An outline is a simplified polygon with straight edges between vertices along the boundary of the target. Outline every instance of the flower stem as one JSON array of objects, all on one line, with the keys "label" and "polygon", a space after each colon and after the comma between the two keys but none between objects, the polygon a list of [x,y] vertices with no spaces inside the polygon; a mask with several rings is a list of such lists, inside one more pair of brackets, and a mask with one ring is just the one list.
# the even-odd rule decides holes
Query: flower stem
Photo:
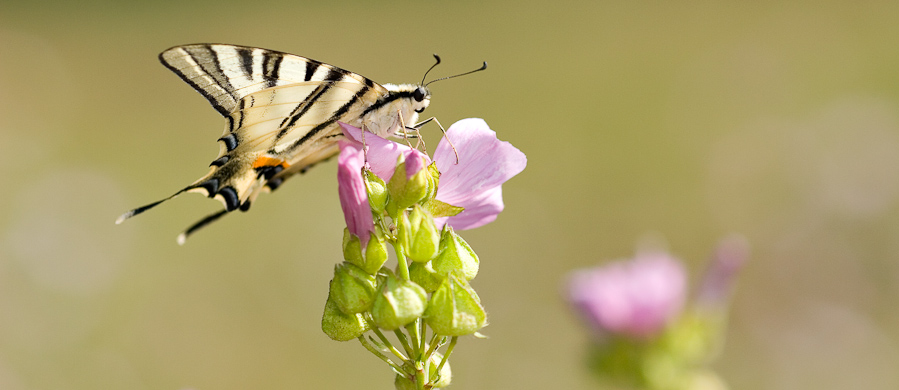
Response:
[{"label": "flower stem", "polygon": [[395,242],[394,247],[397,257],[397,272],[403,280],[410,280],[409,272],[406,257],[404,253],[404,249],[399,242]]},{"label": "flower stem", "polygon": [[404,375],[402,368],[395,363],[391,361],[388,357],[379,351],[366,340],[364,335],[359,335],[358,339],[365,348],[390,366],[397,374]]},{"label": "flower stem", "polygon": [[411,359],[416,360],[416,354],[410,344],[407,340],[406,336],[400,329],[396,329],[394,332],[397,338],[400,342],[406,353]]},{"label": "flower stem", "polygon": [[404,362],[409,360],[403,353],[396,349],[392,344],[386,337],[377,327],[373,322],[366,318],[369,322],[372,330],[378,337],[384,345],[390,351]]},{"label": "flower stem", "polygon": [[419,318],[414,321],[405,327],[410,336],[410,341],[411,347],[413,351],[412,355],[413,359],[420,359],[420,354],[423,350],[419,348],[421,337],[419,333],[421,319]]},{"label": "flower stem", "polygon": [[456,344],[458,339],[458,336],[453,336],[451,339],[450,343],[445,354],[444,355],[442,360],[438,366],[436,370],[437,371],[439,377],[439,373],[442,368],[446,363]]}]

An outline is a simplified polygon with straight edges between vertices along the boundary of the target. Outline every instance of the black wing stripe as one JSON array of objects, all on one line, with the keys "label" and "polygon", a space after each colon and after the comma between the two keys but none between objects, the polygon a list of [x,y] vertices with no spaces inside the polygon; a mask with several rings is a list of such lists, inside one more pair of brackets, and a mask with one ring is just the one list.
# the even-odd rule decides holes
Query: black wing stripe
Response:
[{"label": "black wing stripe", "polygon": [[254,72],[253,70],[254,60],[252,50],[248,48],[242,47],[244,48],[238,48],[237,52],[240,57],[240,63],[243,69],[242,69],[244,73],[248,79],[253,80],[253,76]]},{"label": "black wing stripe", "polygon": [[[324,83],[314,90],[310,97],[307,97],[294,111],[300,108],[299,112],[294,113],[283,121],[282,120],[281,129],[275,139],[281,139],[309,110],[321,96],[322,96],[336,83],[344,78],[344,72],[337,68],[331,68],[325,78]],[[362,89],[368,90],[367,86]],[[306,134],[304,138],[310,135]]]},{"label": "black wing stripe", "polygon": [[195,61],[231,96],[235,103],[239,100],[235,91],[235,87],[231,84],[230,79],[225,73],[217,53],[211,46],[207,45],[203,47],[208,51],[211,61],[200,63],[195,56],[191,54]]},{"label": "black wing stripe", "polygon": [[[230,114],[228,110],[218,102],[218,98],[214,96],[205,88],[199,86],[193,79],[189,77],[180,69],[172,65],[164,56],[168,52],[162,52],[159,56],[161,63],[194,89],[210,102],[214,109],[222,115],[226,117]],[[188,52],[185,49],[184,52]]]},{"label": "black wing stripe", "polygon": [[312,77],[318,68],[322,65],[321,62],[316,61],[310,59],[306,64],[306,71],[304,81],[309,81],[313,78]]},{"label": "black wing stripe", "polygon": [[308,132],[302,137],[291,145],[288,150],[292,151],[299,147],[303,144],[308,141],[323,129],[327,128],[337,121],[370,90],[368,86],[364,86],[352,96],[353,97],[337,110],[336,110],[328,120],[321,123]]}]

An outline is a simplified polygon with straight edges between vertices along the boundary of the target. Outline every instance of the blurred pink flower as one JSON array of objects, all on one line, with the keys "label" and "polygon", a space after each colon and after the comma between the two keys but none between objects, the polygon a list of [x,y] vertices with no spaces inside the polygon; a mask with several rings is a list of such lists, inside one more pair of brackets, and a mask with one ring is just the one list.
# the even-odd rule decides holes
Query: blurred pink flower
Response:
[{"label": "blurred pink flower", "polygon": [[362,174],[362,170],[364,166],[364,154],[362,149],[353,142],[339,141],[340,153],[338,159],[338,193],[348,230],[359,238],[364,249],[370,238],[370,233],[374,231],[374,224],[365,184]]},{"label": "blurred pink flower", "polygon": [[[441,174],[436,199],[455,206],[464,207],[464,211],[453,217],[435,218],[438,228],[448,224],[457,230],[466,230],[484,225],[495,220],[504,207],[502,199],[501,185],[524,169],[527,162],[525,155],[509,143],[497,140],[495,132],[481,119],[471,118],[458,121],[447,130],[447,135],[439,143],[434,154],[434,159]],[[377,136],[371,133],[363,133],[360,129],[340,123],[348,139],[366,145],[368,151],[367,156],[370,169],[383,180],[390,180],[399,154],[405,152],[422,157],[411,166],[422,168],[430,163],[430,159],[424,154],[406,146]],[[459,154],[457,165],[453,145]],[[407,175],[411,175],[410,166],[407,162]],[[452,141],[452,146],[447,142],[447,138]],[[412,161],[407,154],[406,161]]]},{"label": "blurred pink flower", "polygon": [[633,260],[616,262],[598,267],[576,271],[570,277],[568,285],[568,299],[583,315],[590,325],[600,333],[622,335],[643,339],[657,335],[676,317],[681,313],[685,301],[687,278],[683,265],[676,259],[665,253],[654,252],[639,254]]},{"label": "blurred pink flower", "polygon": [[722,240],[719,244],[714,253],[698,289],[696,303],[703,306],[713,308],[722,308],[726,305],[738,273],[748,259],[749,255],[749,243],[743,236],[733,235]]}]

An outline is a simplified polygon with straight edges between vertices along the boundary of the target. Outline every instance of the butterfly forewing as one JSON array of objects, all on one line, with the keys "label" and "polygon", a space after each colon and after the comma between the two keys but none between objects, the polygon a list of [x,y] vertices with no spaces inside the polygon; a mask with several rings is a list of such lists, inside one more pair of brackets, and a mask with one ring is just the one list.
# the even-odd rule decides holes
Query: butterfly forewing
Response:
[{"label": "butterfly forewing", "polygon": [[[195,44],[170,48],[159,55],[162,63],[203,95],[227,121],[220,143],[220,151],[207,174],[165,200],[186,192],[197,192],[222,201],[228,211],[247,208],[262,190],[273,190],[287,178],[337,153],[337,141],[342,135],[337,121],[375,130],[382,136],[396,130],[403,117],[412,122],[429,102],[413,101],[409,89],[417,86],[404,86],[390,90],[362,76],[312,59],[265,49],[219,44]],[[160,201],[128,212],[119,218],[118,223],[157,205]],[[205,218],[187,230],[186,234],[225,214],[221,212]]]}]

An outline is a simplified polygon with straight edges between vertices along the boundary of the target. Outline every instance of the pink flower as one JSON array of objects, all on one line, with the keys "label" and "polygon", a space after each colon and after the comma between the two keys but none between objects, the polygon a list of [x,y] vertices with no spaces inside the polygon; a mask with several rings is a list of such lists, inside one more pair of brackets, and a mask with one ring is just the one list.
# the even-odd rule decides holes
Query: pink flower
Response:
[{"label": "pink flower", "polygon": [[722,240],[716,249],[701,281],[696,298],[696,304],[709,308],[720,308],[725,306],[729,297],[738,273],[748,259],[749,255],[749,243],[743,236],[733,235]]},{"label": "pink flower", "polygon": [[339,141],[340,153],[338,159],[338,192],[347,227],[351,234],[358,236],[364,249],[367,245],[371,234],[374,230],[374,224],[365,184],[362,174],[362,170],[364,166],[364,154],[362,149],[353,142]]},{"label": "pink flower", "polygon": [[[497,140],[495,132],[481,119],[471,118],[456,122],[447,131],[446,137],[440,141],[434,154],[434,159],[441,174],[436,199],[455,206],[464,207],[464,211],[454,217],[434,218],[439,228],[445,223],[457,230],[465,230],[481,226],[494,221],[503,208],[501,185],[524,169],[527,162],[525,155],[509,143]],[[431,162],[427,156],[404,145],[377,136],[371,133],[364,133],[359,129],[340,123],[348,139],[365,144],[368,148],[367,158],[373,172],[386,181],[392,176],[398,155],[404,151],[421,158],[421,165],[415,164],[416,168],[427,166]],[[407,175],[414,174],[409,165],[410,158],[407,154]],[[453,145],[459,154],[457,164]],[[452,147],[446,139],[452,140]]]},{"label": "pink flower", "polygon": [[681,312],[685,301],[687,276],[682,264],[668,254],[656,252],[640,254],[634,260],[617,262],[594,268],[574,272],[570,278],[568,286],[569,300],[583,315],[591,326],[602,334],[608,333],[644,339],[657,335]]}]

